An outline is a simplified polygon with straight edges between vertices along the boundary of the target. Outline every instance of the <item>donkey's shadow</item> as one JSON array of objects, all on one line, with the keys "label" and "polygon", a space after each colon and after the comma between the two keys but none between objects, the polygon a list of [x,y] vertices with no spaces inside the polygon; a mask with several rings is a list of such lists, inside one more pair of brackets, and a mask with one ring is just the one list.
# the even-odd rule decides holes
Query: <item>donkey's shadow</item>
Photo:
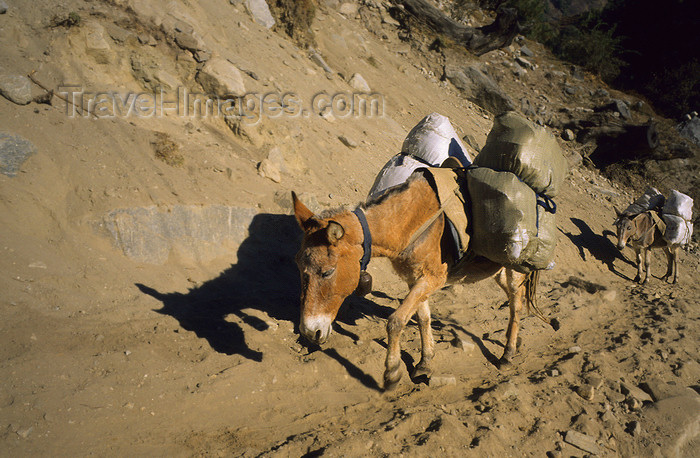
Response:
[{"label": "donkey's shadow", "polygon": [[[247,346],[244,330],[241,325],[226,319],[232,314],[257,331],[265,331],[269,326],[264,320],[245,311],[260,310],[277,321],[288,321],[297,324],[299,319],[300,280],[294,257],[300,245],[302,234],[294,216],[262,213],[255,216],[249,227],[249,234],[237,251],[237,263],[222,272],[219,276],[191,289],[186,293],[163,293],[142,284],[135,284],[141,291],[161,301],[164,306],[154,311],[176,318],[183,329],[194,332],[197,336],[206,340],[215,351],[229,355],[237,354],[254,361],[262,361],[264,354]],[[364,315],[376,312],[377,305],[370,301],[352,296],[343,307],[342,321],[351,324]]]},{"label": "donkey's shadow", "polygon": [[635,265],[622,255],[614,243],[610,240],[610,236],[615,237],[615,233],[606,229],[601,236],[596,234],[588,225],[585,221],[577,218],[571,218],[571,222],[581,231],[579,235],[563,232],[578,248],[581,257],[585,262],[586,258],[586,251],[597,260],[605,264],[610,271],[623,278],[628,279],[625,275],[619,272],[615,267],[614,262],[618,259],[630,265]]}]

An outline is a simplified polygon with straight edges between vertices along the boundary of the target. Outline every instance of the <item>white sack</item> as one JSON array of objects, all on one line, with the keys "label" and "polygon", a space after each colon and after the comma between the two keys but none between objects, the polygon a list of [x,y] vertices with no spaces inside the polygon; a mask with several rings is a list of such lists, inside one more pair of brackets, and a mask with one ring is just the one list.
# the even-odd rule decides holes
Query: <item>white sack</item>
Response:
[{"label": "white sack", "polygon": [[438,167],[450,156],[456,157],[465,167],[471,165],[472,158],[456,133],[448,118],[437,113],[432,113],[421,120],[409,133],[403,143],[402,152],[394,156],[382,168],[368,194],[369,199],[376,198],[392,187],[404,183],[415,170],[422,167]]},{"label": "white sack", "polygon": [[693,232],[693,223],[690,222],[679,216],[668,214],[662,214],[662,218],[666,225],[666,229],[663,237],[670,245],[679,245],[683,246],[688,243]]},{"label": "white sack", "polygon": [[436,113],[432,113],[420,121],[409,133],[403,143],[401,152],[420,158],[435,166],[439,166],[449,156],[457,157],[464,167],[471,165],[473,159],[464,145],[447,117]]},{"label": "white sack", "polygon": [[693,199],[690,197],[676,190],[671,190],[670,195],[663,207],[662,213],[665,214],[678,216],[688,221],[692,221],[692,215]]}]

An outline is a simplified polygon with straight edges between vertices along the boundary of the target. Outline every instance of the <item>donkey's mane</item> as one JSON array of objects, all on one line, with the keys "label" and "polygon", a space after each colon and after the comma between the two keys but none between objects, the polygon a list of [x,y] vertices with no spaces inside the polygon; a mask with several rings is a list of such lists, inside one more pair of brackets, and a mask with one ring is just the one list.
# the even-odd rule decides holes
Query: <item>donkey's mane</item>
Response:
[{"label": "donkey's mane", "polygon": [[[424,179],[421,174],[412,174],[407,181],[388,189],[379,196],[369,199],[365,202],[359,204],[360,208],[366,210],[381,204],[390,198],[406,190],[417,180]],[[347,206],[343,206],[321,211],[318,216],[319,219],[331,219],[340,214],[350,211]]]}]

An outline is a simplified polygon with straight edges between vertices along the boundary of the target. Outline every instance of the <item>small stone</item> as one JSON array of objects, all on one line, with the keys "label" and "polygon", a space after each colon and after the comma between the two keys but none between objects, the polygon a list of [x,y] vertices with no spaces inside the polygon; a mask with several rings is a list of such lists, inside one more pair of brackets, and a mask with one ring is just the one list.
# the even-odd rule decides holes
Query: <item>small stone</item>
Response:
[{"label": "small stone", "polygon": [[551,377],[556,377],[560,375],[560,373],[558,369],[551,369],[547,371],[547,375],[548,375]]},{"label": "small stone", "polygon": [[620,384],[622,394],[628,395],[628,396],[641,402],[654,402],[650,395],[641,389],[634,385],[621,381]]},{"label": "small stone", "polygon": [[350,148],[355,148],[359,145],[358,144],[354,139],[346,137],[347,136],[341,135],[338,138],[344,145]]},{"label": "small stone", "polygon": [[17,435],[24,439],[25,439],[30,435],[33,430],[33,427],[28,427],[30,428],[22,429],[17,431]]},{"label": "small stone", "polygon": [[206,62],[203,68],[196,74],[196,79],[209,94],[224,98],[229,96],[240,97],[245,95],[246,91],[242,75],[238,68],[226,60],[221,58],[212,58]]},{"label": "small stone", "polygon": [[281,174],[279,170],[276,165],[266,158],[262,160],[258,166],[258,172],[261,177],[267,178],[277,183],[281,183]]},{"label": "small stone", "polygon": [[275,24],[275,20],[270,11],[267,2],[264,0],[246,0],[245,2],[247,10],[254,20],[257,23],[268,29],[272,28]]},{"label": "small stone", "polygon": [[476,344],[470,339],[455,337],[452,342],[452,345],[464,351],[465,352],[469,353],[473,352],[476,348]]},{"label": "small stone", "polygon": [[619,113],[622,118],[626,120],[631,120],[631,115],[630,110],[626,102],[622,100],[616,99],[610,105],[612,109]]},{"label": "small stone", "polygon": [[588,384],[584,384],[580,386],[579,386],[577,390],[577,394],[582,398],[588,401],[592,401],[595,395],[595,391],[594,387]]},{"label": "small stone", "polygon": [[564,441],[582,450],[595,455],[598,455],[602,453],[602,450],[600,446],[598,446],[594,438],[576,431],[571,430],[567,431],[565,436]]},{"label": "small stone", "polygon": [[129,356],[131,355],[131,351],[129,350],[125,350],[127,351],[124,351],[125,356]]},{"label": "small stone", "polygon": [[431,376],[429,382],[429,387],[439,387],[451,385],[456,385],[456,377],[452,376]]},{"label": "small stone", "polygon": [[586,383],[596,389],[600,389],[602,386],[604,381],[602,377],[596,374],[591,374],[586,377]]},{"label": "small stone", "polygon": [[533,70],[535,67],[532,63],[525,59],[521,57],[516,57],[516,62],[521,66],[527,69]]},{"label": "small stone", "polygon": [[633,397],[628,397],[626,401],[626,404],[630,410],[635,411],[641,409],[643,405],[643,403],[637,399]]},{"label": "small stone", "polygon": [[95,59],[98,64],[109,64],[113,56],[111,48],[105,36],[105,30],[103,26],[95,22],[89,22],[84,27],[84,35],[85,39],[86,53]]},{"label": "small stone", "polygon": [[358,12],[358,5],[354,3],[344,3],[340,5],[339,9],[339,13],[348,18],[355,18]]},{"label": "small stone", "polygon": [[521,45],[520,52],[521,54],[527,57],[534,57],[534,53],[525,45],[523,45],[522,47]]},{"label": "small stone", "polygon": [[4,14],[6,13],[8,9],[8,5],[4,1],[0,0],[0,14]]},{"label": "small stone", "polygon": [[568,349],[568,351],[569,353],[574,354],[580,353],[582,350],[580,346],[573,346]]},{"label": "small stone", "polygon": [[640,422],[636,421],[632,421],[627,424],[626,432],[627,431],[630,435],[634,436],[638,436],[641,432],[641,426]]},{"label": "small stone", "polygon": [[27,105],[32,101],[31,82],[28,77],[21,75],[11,75],[5,74],[0,76],[0,94],[12,102],[19,105]]},{"label": "small stone", "polygon": [[47,265],[44,262],[40,261],[36,261],[31,263],[27,266],[30,268],[34,268],[47,269]]},{"label": "small stone", "polygon": [[350,86],[354,88],[355,90],[366,93],[370,93],[371,91],[370,87],[366,80],[358,72],[352,75],[349,81]]},{"label": "small stone", "polygon": [[333,72],[331,68],[328,65],[320,54],[312,48],[309,48],[309,53],[310,59],[324,70],[328,74],[332,74]]},{"label": "small stone", "polygon": [[0,131],[0,173],[10,177],[15,177],[20,171],[22,164],[32,155],[36,153],[36,148],[32,143],[20,136],[14,136]]},{"label": "small stone", "polygon": [[573,131],[570,129],[565,129],[562,133],[562,138],[567,141],[572,141],[575,139],[575,135]]}]

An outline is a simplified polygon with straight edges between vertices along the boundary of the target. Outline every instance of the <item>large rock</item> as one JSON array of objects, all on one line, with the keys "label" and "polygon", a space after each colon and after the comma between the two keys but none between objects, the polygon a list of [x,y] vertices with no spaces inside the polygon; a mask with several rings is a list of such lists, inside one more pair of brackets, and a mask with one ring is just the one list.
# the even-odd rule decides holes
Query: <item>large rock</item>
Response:
[{"label": "large rock", "polygon": [[226,60],[221,58],[216,57],[207,61],[201,70],[196,74],[196,79],[208,94],[225,98],[230,96],[241,97],[245,95],[246,91],[242,74],[235,66]]},{"label": "large rock", "polygon": [[14,103],[21,105],[26,105],[32,101],[31,82],[28,77],[22,75],[4,74],[0,74],[0,94]]},{"label": "large rock", "polygon": [[691,119],[685,121],[678,126],[678,128],[680,135],[690,140],[695,144],[700,146],[700,117],[691,117]]},{"label": "large rock", "polygon": [[105,30],[103,26],[95,22],[90,22],[84,25],[84,34],[86,50],[86,53],[94,59],[99,64],[109,64],[112,58],[113,53],[105,35]]},{"label": "large rock", "polygon": [[700,436],[700,397],[696,393],[686,396],[681,396],[664,399],[653,404],[643,411],[642,423],[650,434],[664,439],[653,452],[653,456],[674,457],[697,456],[697,449],[693,449],[693,445]]},{"label": "large rock", "polygon": [[220,256],[229,256],[246,239],[251,221],[257,213],[255,209],[216,205],[206,206],[176,205],[171,207],[141,207],[118,209],[109,212],[99,223],[100,227],[106,229],[114,244],[128,257],[135,261],[152,264],[164,264],[172,253],[181,259],[205,262]]},{"label": "large rock", "polygon": [[32,143],[22,137],[0,132],[0,172],[10,177],[15,177],[20,170],[21,165],[25,162],[28,157],[36,153],[36,148]]},{"label": "large rock", "polygon": [[349,81],[350,86],[357,91],[365,93],[370,93],[371,89],[369,85],[362,75],[358,73],[352,75]]},{"label": "large rock", "polygon": [[506,111],[511,111],[516,109],[515,103],[507,94],[498,87],[498,85],[474,65],[464,67],[453,65],[445,65],[445,74],[449,81],[463,93],[468,100],[496,115]]},{"label": "large rock", "polygon": [[257,23],[268,29],[272,28],[275,24],[275,20],[270,11],[268,5],[265,0],[246,0],[245,3],[247,9],[254,20]]}]

